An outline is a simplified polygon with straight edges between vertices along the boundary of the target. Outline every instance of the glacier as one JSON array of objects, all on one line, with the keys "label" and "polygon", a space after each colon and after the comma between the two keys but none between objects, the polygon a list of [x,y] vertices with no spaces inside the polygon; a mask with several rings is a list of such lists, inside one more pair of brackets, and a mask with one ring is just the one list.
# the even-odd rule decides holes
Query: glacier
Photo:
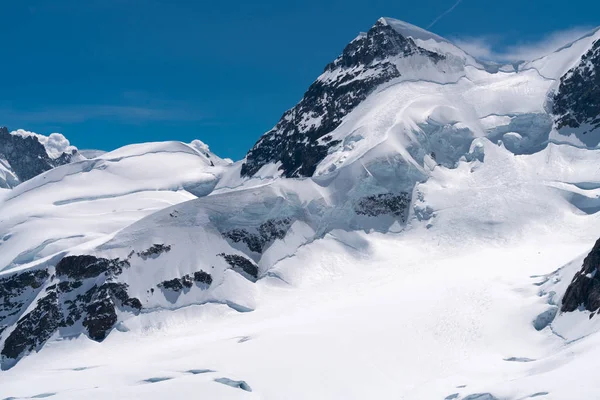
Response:
[{"label": "glacier", "polygon": [[[138,144],[70,161],[0,191],[0,348],[0,398],[184,398],[197,393],[209,398],[303,399],[307,398],[506,399],[556,399],[595,398],[599,388],[594,370],[600,328],[595,312],[578,305],[573,311],[561,309],[562,301],[599,236],[600,149],[595,139],[597,114],[578,105],[577,85],[568,83],[572,76],[595,83],[599,29],[545,57],[513,65],[497,65],[475,59],[450,41],[402,21],[382,17],[369,31],[358,36],[314,83],[301,101],[238,162],[219,158],[201,141]],[[577,127],[560,123],[575,114]],[[0,177],[10,177],[8,164]]]}]

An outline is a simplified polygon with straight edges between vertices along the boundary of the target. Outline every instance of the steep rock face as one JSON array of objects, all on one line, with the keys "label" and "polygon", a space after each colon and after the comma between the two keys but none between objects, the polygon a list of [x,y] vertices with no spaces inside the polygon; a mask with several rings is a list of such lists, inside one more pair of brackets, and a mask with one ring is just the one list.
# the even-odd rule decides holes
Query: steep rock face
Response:
[{"label": "steep rock face", "polygon": [[41,270],[27,271],[4,278],[0,279],[0,334],[12,322],[29,302],[30,299],[38,292],[45,281],[49,278],[49,274],[47,270],[43,269]]},{"label": "steep rock face", "polygon": [[259,269],[257,265],[247,258],[246,257],[234,254],[228,254],[222,253],[218,255],[223,257],[227,263],[231,266],[231,269],[239,273],[254,283],[258,278]]},{"label": "steep rock face", "polygon": [[411,199],[409,193],[401,193],[397,194],[389,193],[383,193],[381,194],[368,196],[361,199],[358,202],[355,207],[356,214],[374,217],[382,215],[391,215],[396,217],[400,217],[401,221],[405,222]]},{"label": "steep rock face", "polygon": [[211,285],[213,281],[212,277],[210,274],[203,271],[197,271],[196,273],[190,274],[185,275],[180,278],[175,278],[162,282],[157,285],[160,289],[164,290],[168,290],[176,292],[180,292],[192,288],[193,285],[196,284],[202,287],[207,287]]},{"label": "steep rock face", "polygon": [[346,46],[342,54],[334,61],[326,66],[324,73],[311,85],[301,101],[293,108],[285,112],[281,119],[273,129],[265,134],[247,154],[246,161],[241,170],[242,176],[252,176],[268,163],[281,163],[280,169],[286,177],[312,176],[318,163],[327,155],[328,148],[338,143],[326,136],[341,124],[342,119],[364,100],[379,85],[401,76],[400,71],[390,59],[421,55],[429,58],[435,62],[442,60],[445,56],[421,48],[410,38],[405,38],[383,20],[379,20],[366,34],[362,34]]},{"label": "steep rock face", "polygon": [[2,350],[1,355],[9,359],[16,359],[26,352],[30,352],[35,350],[52,336],[60,325],[61,313],[56,290],[49,290],[44,297],[37,301],[35,308],[21,319],[19,321],[16,327],[6,339]]},{"label": "steep rock face", "polygon": [[58,166],[70,163],[77,153],[75,149],[70,153],[62,153],[58,158],[51,158],[48,154],[43,144],[34,136],[24,136],[11,134],[6,127],[0,127],[0,158],[6,160],[20,181],[23,182],[32,178],[42,173]]},{"label": "steep rock face", "polygon": [[255,230],[251,230],[243,228],[235,228],[229,231],[223,232],[222,235],[236,243],[244,243],[251,252],[262,253],[270,243],[277,239],[283,239],[292,223],[292,218],[283,218],[281,219],[270,219],[263,223]]},{"label": "steep rock face", "polygon": [[[2,280],[4,302],[2,311],[6,317],[17,316],[23,312],[24,304],[29,303],[37,296],[34,308],[19,318],[11,332],[5,337],[1,353],[2,368],[9,368],[21,357],[27,353],[37,350],[59,330],[75,334],[79,333],[78,324],[83,327],[87,335],[95,341],[102,341],[112,329],[118,321],[117,312],[122,311],[137,313],[141,310],[143,304],[136,298],[130,297],[127,292],[128,284],[116,281],[116,277],[129,267],[128,261],[106,259],[84,255],[64,257],[55,267],[55,274],[51,276],[47,270],[41,270],[19,274]],[[28,294],[22,301],[12,300],[24,294]],[[41,293],[34,290],[47,284]]]},{"label": "steep rock face", "polygon": [[563,297],[561,311],[566,312],[571,312],[576,310],[581,307],[592,312],[596,312],[600,307],[600,275],[598,274],[600,265],[600,238],[595,244],[592,250],[584,260],[583,265],[580,271],[576,273],[572,281],[568,287]]},{"label": "steep rock face", "polygon": [[151,258],[155,258],[159,256],[163,253],[169,252],[171,250],[171,246],[170,245],[158,244],[154,244],[154,245],[147,249],[141,252],[138,252],[137,255],[143,259]]},{"label": "steep rock face", "polygon": [[[131,250],[127,257],[110,259],[89,255],[65,256],[54,265],[41,269],[6,275],[0,279],[0,368],[9,369],[30,352],[39,351],[53,336],[69,337],[84,334],[94,341],[102,342],[119,322],[140,313],[150,300],[150,308],[174,304],[180,296],[189,295],[204,302],[224,302],[219,296],[211,296],[215,272],[220,285],[222,283],[224,270],[216,263],[217,269],[209,263],[205,267],[179,277],[156,282],[142,278],[141,268],[163,270],[170,265],[168,253],[177,251],[171,249],[171,245],[157,243],[142,251]],[[226,268],[236,272],[251,282],[256,282],[259,275],[258,265],[242,255],[221,253],[215,256]],[[261,231],[278,234],[274,224],[266,224]],[[137,297],[129,293],[145,293],[147,297]],[[132,273],[137,275],[139,279],[132,278]],[[240,306],[244,311],[249,307]]]},{"label": "steep rock face", "polygon": [[600,87],[600,40],[597,40],[589,51],[583,55],[579,64],[561,77],[559,89],[555,95],[552,110],[556,117],[557,128],[566,134],[574,133],[581,141],[590,146],[596,146],[600,141]]}]

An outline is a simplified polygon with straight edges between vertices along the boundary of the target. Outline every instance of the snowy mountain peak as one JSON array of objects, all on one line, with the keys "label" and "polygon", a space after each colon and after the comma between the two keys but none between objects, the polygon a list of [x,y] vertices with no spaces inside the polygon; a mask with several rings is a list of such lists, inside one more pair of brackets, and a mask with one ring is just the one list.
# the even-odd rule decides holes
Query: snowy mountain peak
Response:
[{"label": "snowy mountain peak", "polygon": [[326,157],[329,148],[340,142],[331,141],[327,134],[337,128],[345,117],[379,86],[396,78],[411,79],[428,78],[433,74],[444,80],[449,79],[441,75],[456,68],[452,65],[446,66],[439,64],[446,56],[419,46],[410,38],[405,37],[389,25],[387,19],[380,19],[365,34],[361,34],[347,45],[340,56],[326,66],[324,72],[309,88],[300,102],[290,110],[286,111],[275,127],[264,135],[248,153],[241,171],[242,176],[252,176],[269,163],[280,164],[279,169],[286,177],[312,176],[318,163]]},{"label": "snowy mountain peak", "polygon": [[382,17],[376,22],[378,23],[390,26],[397,32],[403,36],[421,40],[428,40],[432,39],[441,42],[447,42],[449,41],[431,32],[411,24],[407,22],[392,18],[386,17]]},{"label": "snowy mountain peak", "polygon": [[[20,129],[9,133],[8,128],[0,128],[0,172],[0,183],[0,187],[13,187],[20,182],[23,182],[60,165],[83,159],[78,153],[77,148],[70,145],[70,143],[62,134],[52,133],[49,137]],[[14,176],[15,179],[7,180],[8,176]]]},{"label": "snowy mountain peak", "polygon": [[[286,112],[274,128],[263,136],[248,153],[241,170],[242,177],[258,175],[271,175],[274,170],[287,177],[310,177],[327,175],[356,160],[383,143],[387,143],[388,149],[403,148],[400,152],[408,163],[423,166],[423,153],[434,152],[445,166],[455,163],[465,152],[474,137],[485,136],[504,140],[506,146],[516,153],[535,151],[554,138],[564,142],[563,136],[574,136],[573,142],[583,145],[600,142],[586,133],[598,125],[594,90],[588,106],[572,104],[569,109],[588,108],[579,112],[580,123],[574,123],[574,112],[562,117],[553,131],[555,116],[566,113],[568,92],[577,97],[575,87],[581,73],[592,87],[596,88],[591,65],[598,62],[591,53],[596,34],[589,35],[543,58],[516,68],[477,60],[449,41],[435,34],[405,22],[389,18],[380,18],[368,31],[357,36],[314,82],[297,105]],[[434,143],[421,133],[431,129],[438,130],[440,125],[456,133]],[[579,64],[581,68],[560,79],[569,69]],[[554,99],[554,110],[547,99]],[[573,132],[573,125],[583,133]],[[562,81],[557,96],[553,95]],[[585,140],[576,137],[586,134]]]},{"label": "snowy mountain peak", "polygon": [[72,146],[67,138],[63,135],[59,133],[52,133],[47,136],[28,131],[21,129],[10,132],[11,135],[23,137],[23,138],[30,137],[36,138],[44,147],[48,156],[52,159],[56,159],[66,154],[74,154],[79,150],[74,146]]}]

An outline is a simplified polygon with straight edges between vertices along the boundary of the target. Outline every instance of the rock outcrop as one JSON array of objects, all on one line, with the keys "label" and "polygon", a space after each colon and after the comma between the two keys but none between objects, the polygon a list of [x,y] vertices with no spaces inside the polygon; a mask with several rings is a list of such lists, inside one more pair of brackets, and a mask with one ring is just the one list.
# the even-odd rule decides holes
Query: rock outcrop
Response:
[{"label": "rock outcrop", "polygon": [[403,36],[381,19],[366,33],[362,34],[346,46],[341,55],[334,61],[326,66],[324,72],[308,89],[301,101],[293,108],[285,112],[275,127],[264,135],[248,153],[241,170],[242,176],[252,176],[268,163],[281,163],[280,169],[285,177],[305,177],[312,176],[318,164],[327,154],[329,148],[337,143],[328,134],[339,126],[343,118],[364,100],[378,86],[395,78],[401,77],[401,73],[391,59],[420,55],[428,58],[435,62],[443,60],[444,56],[421,48],[411,39]]},{"label": "rock outcrop", "polygon": [[562,302],[561,311],[566,312],[571,312],[581,308],[593,312],[600,310],[600,276],[599,272],[600,262],[600,238],[595,244],[591,251],[584,260],[581,270],[575,274],[563,297]]}]

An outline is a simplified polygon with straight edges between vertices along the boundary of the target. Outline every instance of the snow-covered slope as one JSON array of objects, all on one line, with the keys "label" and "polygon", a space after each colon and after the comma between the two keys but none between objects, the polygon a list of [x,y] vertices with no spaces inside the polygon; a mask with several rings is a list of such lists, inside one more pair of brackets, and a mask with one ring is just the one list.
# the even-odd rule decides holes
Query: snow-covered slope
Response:
[{"label": "snow-covered slope", "polygon": [[131,145],[102,155],[92,160],[86,160],[60,166],[19,185],[0,200],[0,231],[3,237],[0,255],[0,269],[9,270],[56,253],[69,247],[111,234],[150,213],[174,204],[208,194],[216,184],[223,168],[227,163],[208,151],[199,152],[196,148],[179,142],[166,142]]},{"label": "snow-covered slope", "polygon": [[[241,169],[242,175],[263,175],[261,168],[286,176],[311,176],[328,174],[379,147],[392,154],[402,154],[406,162],[422,164],[424,155],[434,153],[439,163],[451,165],[467,152],[473,138],[485,136],[493,140],[503,140],[508,148],[517,154],[535,152],[551,139],[563,143],[571,133],[560,129],[567,124],[564,114],[572,115],[577,106],[561,105],[578,96],[575,90],[580,80],[596,86],[597,75],[592,67],[581,78],[570,69],[599,63],[592,55],[600,37],[600,30],[593,32],[568,46],[540,59],[526,63],[517,70],[509,66],[492,68],[489,64],[479,62],[447,40],[409,24],[383,17],[367,33],[359,35],[311,86],[300,103],[286,112],[277,125],[263,136],[248,154]],[[593,123],[598,108],[594,101],[588,101],[587,123]],[[598,143],[587,140],[586,145],[593,147]],[[589,95],[593,99],[597,96],[594,88]]]},{"label": "snow-covered slope", "polygon": [[[430,219],[413,218],[409,228],[397,234],[332,231],[320,239],[309,241],[311,231],[297,223],[282,240],[276,240],[261,258],[285,243],[286,250],[304,244],[259,275],[265,277],[254,283],[238,270],[229,270],[217,252],[244,255],[222,240],[216,229],[234,221],[242,225],[241,209],[252,215],[269,214],[232,199],[232,195],[264,205],[265,193],[216,195],[182,204],[148,217],[126,229],[97,250],[96,255],[127,258],[126,251],[137,250],[113,283],[128,282],[127,295],[138,299],[142,308],[118,310],[117,328],[100,346],[83,336],[69,341],[55,342],[0,375],[2,396],[26,397],[52,393],[58,398],[119,398],[185,396],[193,392],[221,398],[330,398],[401,397],[409,399],[464,398],[477,393],[491,393],[495,398],[521,399],[544,392],[552,399],[593,398],[597,386],[588,367],[596,339],[570,344],[536,321],[549,307],[536,284],[559,266],[587,250],[599,234],[598,215],[581,212],[572,199],[582,181],[600,183],[597,165],[600,152],[553,144],[538,154],[517,156],[483,138],[481,144],[486,161],[461,162],[456,169],[436,168],[428,182],[417,186],[413,213],[428,207]],[[151,243],[170,245],[170,251],[153,250],[145,257],[142,250]],[[280,205],[265,207],[275,214],[291,208],[282,198]],[[212,280],[195,281],[192,274],[201,271],[211,274]],[[50,280],[39,289],[46,297],[57,280]],[[164,281],[190,276],[189,285]],[[57,279],[73,284],[63,268]],[[211,213],[231,218],[209,222]],[[565,362],[570,353],[578,355],[572,362]],[[576,387],[570,387],[574,373],[578,378]],[[199,307],[183,305],[211,301]],[[226,204],[239,206],[231,211]]]},{"label": "snow-covered slope", "polygon": [[593,398],[599,389],[591,361],[600,356],[594,345],[600,340],[595,314],[596,277],[593,262],[581,260],[599,236],[600,151],[594,143],[567,138],[563,122],[575,117],[577,123],[596,124],[600,110],[579,107],[577,91],[582,84],[596,93],[598,30],[546,57],[514,67],[483,64],[444,38],[397,20],[382,18],[367,32],[354,39],[272,129],[263,136],[243,160],[231,165],[211,154],[203,143],[153,143],[127,147],[49,171],[9,191],[0,191],[0,265],[7,271],[0,276],[0,334],[1,360],[0,397],[159,398],[197,394],[212,398],[386,398],[468,400]]},{"label": "snow-covered slope", "polygon": [[7,161],[3,159],[0,159],[0,188],[5,189],[9,189],[18,185],[19,184],[19,180]]}]

